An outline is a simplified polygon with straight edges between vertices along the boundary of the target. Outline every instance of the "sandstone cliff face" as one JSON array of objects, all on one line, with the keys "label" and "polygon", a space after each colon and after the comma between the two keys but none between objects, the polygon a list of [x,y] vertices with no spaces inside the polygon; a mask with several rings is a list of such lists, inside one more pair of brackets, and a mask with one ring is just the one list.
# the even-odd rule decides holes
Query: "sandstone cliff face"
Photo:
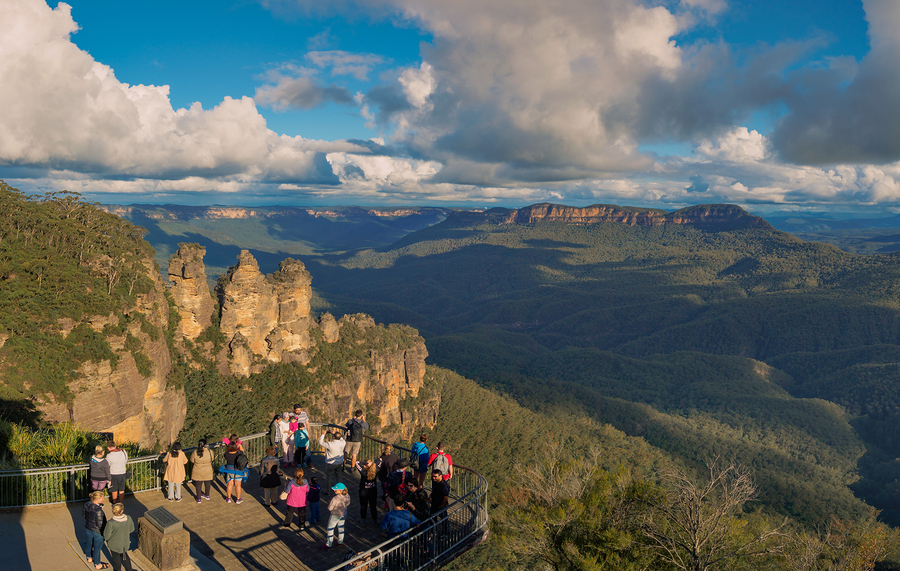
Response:
[{"label": "sandstone cliff face", "polygon": [[542,203],[515,210],[493,209],[486,212],[462,212],[453,214],[453,218],[466,222],[475,222],[484,221],[499,224],[531,224],[543,221],[552,221],[573,224],[595,224],[605,222],[611,222],[634,226],[691,225],[703,227],[708,229],[733,230],[744,228],[773,228],[763,219],[749,214],[738,206],[721,204],[693,206],[670,213],[663,210],[623,208],[610,205],[595,205],[581,208]]},{"label": "sandstone cliff face", "polygon": [[[373,319],[365,314],[343,316],[337,323],[337,336],[331,343],[346,342],[367,345],[363,338],[374,340],[379,349],[367,348],[370,364],[351,366],[351,377],[339,379],[308,406],[321,412],[325,420],[338,419],[342,422],[352,416],[353,411],[363,409],[373,429],[386,434],[395,434],[410,440],[420,426],[435,427],[441,397],[437,391],[428,391],[423,382],[426,370],[425,360],[428,355],[424,340],[416,334],[412,343],[407,336],[401,342],[389,343],[379,339],[380,334],[387,331],[385,327],[376,325]],[[318,326],[336,322],[329,316],[330,320],[323,319]]]},{"label": "sandstone cliff face", "polygon": [[225,337],[229,353],[229,367],[232,374],[243,376],[263,370],[266,364],[292,360],[306,362],[308,358],[310,319],[311,277],[301,262],[291,259],[282,262],[280,271],[268,277],[263,276],[255,259],[246,249],[239,254],[238,264],[232,267],[220,283],[218,294],[220,305],[220,329]]},{"label": "sandstone cliff face", "polygon": [[[122,315],[92,316],[84,320],[96,331],[103,331],[107,325],[118,330],[121,323],[126,323],[123,334],[112,334],[106,338],[119,359],[115,366],[107,360],[98,363],[88,362],[81,366],[77,380],[68,386],[75,396],[70,404],[47,402],[40,404],[47,422],[74,422],[92,431],[113,433],[115,440],[135,442],[144,447],[150,447],[159,442],[168,443],[175,439],[185,420],[186,402],[183,389],[172,389],[167,386],[167,378],[172,368],[169,350],[163,334],[169,319],[168,305],[164,296],[163,283],[153,262],[145,261],[146,271],[153,281],[153,287],[149,293],[138,295],[134,307],[125,308]],[[128,336],[138,340],[137,351],[149,359],[149,375],[142,374],[131,350],[126,347]],[[63,334],[72,329],[67,325],[63,327]],[[150,327],[141,323],[144,319]]]},{"label": "sandstone cliff face", "polygon": [[176,303],[180,316],[175,335],[178,340],[183,339],[194,340],[212,324],[211,317],[216,305],[209,290],[203,257],[206,250],[202,246],[191,244],[183,244],[169,260],[168,274],[170,283],[169,291]]}]

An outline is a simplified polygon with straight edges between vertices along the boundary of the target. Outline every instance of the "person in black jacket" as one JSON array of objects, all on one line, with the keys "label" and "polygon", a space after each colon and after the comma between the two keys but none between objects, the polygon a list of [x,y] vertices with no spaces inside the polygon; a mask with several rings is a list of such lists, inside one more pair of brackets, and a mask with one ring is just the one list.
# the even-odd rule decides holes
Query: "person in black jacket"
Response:
[{"label": "person in black jacket", "polygon": [[90,500],[83,506],[83,514],[85,521],[86,534],[88,539],[88,556],[87,561],[94,564],[94,568],[99,570],[108,568],[109,564],[100,562],[101,553],[104,542],[103,532],[106,524],[107,519],[103,509],[104,491],[95,491],[90,494]]}]

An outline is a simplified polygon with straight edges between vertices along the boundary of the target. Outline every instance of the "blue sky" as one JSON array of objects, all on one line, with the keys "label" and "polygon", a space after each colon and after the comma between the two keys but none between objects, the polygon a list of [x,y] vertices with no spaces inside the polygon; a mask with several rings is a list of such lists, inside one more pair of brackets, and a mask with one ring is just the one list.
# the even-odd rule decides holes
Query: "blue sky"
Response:
[{"label": "blue sky", "polygon": [[689,204],[730,202],[758,211],[848,211],[889,215],[900,212],[900,44],[900,3],[892,0],[491,0],[332,0],[226,0],[143,4],[92,0],[5,0],[0,9],[5,31],[0,46],[0,152],[0,178],[26,191],[70,189],[104,203],[449,205],[518,206],[545,201],[576,205],[611,203],[675,209]]}]

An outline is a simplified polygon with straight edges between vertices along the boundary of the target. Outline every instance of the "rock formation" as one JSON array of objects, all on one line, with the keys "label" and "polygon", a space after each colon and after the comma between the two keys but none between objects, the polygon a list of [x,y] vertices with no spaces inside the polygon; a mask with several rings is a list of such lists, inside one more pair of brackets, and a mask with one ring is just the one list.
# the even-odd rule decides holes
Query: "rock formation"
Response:
[{"label": "rock formation", "polygon": [[[108,326],[117,332],[108,335],[107,339],[118,358],[115,365],[108,360],[97,362],[88,361],[82,365],[75,380],[68,385],[74,397],[70,404],[48,401],[38,403],[47,422],[71,421],[95,432],[111,432],[117,441],[137,443],[143,447],[150,447],[159,442],[168,443],[175,439],[184,422],[186,414],[186,402],[183,389],[172,389],[167,386],[167,378],[172,368],[170,354],[163,332],[168,325],[169,308],[164,296],[162,280],[152,261],[146,259],[144,263],[147,272],[153,281],[153,288],[147,293],[138,295],[135,305],[116,315],[86,317],[83,321],[96,331],[102,331]],[[149,374],[145,376],[134,357],[134,349],[149,360]],[[65,326],[62,333],[67,334],[73,328]],[[137,347],[130,339],[137,339]]]},{"label": "rock formation", "polygon": [[170,257],[168,271],[170,285],[169,290],[176,303],[180,316],[180,320],[176,328],[176,339],[194,340],[212,324],[211,318],[216,305],[210,293],[203,259],[206,249],[196,244],[180,244],[177,252]]},{"label": "rock formation", "polygon": [[220,304],[220,329],[225,337],[229,352],[229,367],[232,374],[244,376],[261,371],[267,364],[293,360],[304,362],[308,360],[310,318],[311,278],[301,262],[289,259],[282,262],[279,271],[268,277],[263,276],[255,259],[248,250],[242,250],[238,259],[238,264],[229,269],[221,281],[217,292]]},{"label": "rock formation", "polygon": [[[427,391],[423,384],[426,369],[425,360],[428,354],[424,341],[413,328],[394,325],[387,327],[377,325],[371,317],[363,314],[345,316],[336,322],[327,313],[318,323],[323,332],[335,323],[337,335],[331,338],[330,343],[344,342],[369,346],[367,350],[369,362],[363,365],[358,364],[350,367],[351,377],[338,379],[307,407],[320,411],[326,419],[348,419],[356,409],[364,410],[372,427],[384,433],[395,433],[409,440],[420,426],[434,427],[440,402],[440,393]],[[392,342],[387,340],[395,337],[401,340]]]}]

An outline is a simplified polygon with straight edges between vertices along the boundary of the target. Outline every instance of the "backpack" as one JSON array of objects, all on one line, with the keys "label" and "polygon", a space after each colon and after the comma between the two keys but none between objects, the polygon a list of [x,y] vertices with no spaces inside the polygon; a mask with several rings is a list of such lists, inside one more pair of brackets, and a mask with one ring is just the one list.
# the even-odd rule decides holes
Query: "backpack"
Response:
[{"label": "backpack", "polygon": [[432,469],[441,471],[444,476],[448,475],[450,466],[449,461],[445,453],[437,453],[437,454],[432,463]]},{"label": "backpack", "polygon": [[348,441],[353,442],[362,442],[363,432],[362,425],[355,419],[351,419],[348,423],[347,427],[348,429]]},{"label": "backpack", "polygon": [[234,462],[234,466],[236,470],[243,470],[248,466],[249,462],[248,458],[244,452],[240,452],[235,458]]}]

